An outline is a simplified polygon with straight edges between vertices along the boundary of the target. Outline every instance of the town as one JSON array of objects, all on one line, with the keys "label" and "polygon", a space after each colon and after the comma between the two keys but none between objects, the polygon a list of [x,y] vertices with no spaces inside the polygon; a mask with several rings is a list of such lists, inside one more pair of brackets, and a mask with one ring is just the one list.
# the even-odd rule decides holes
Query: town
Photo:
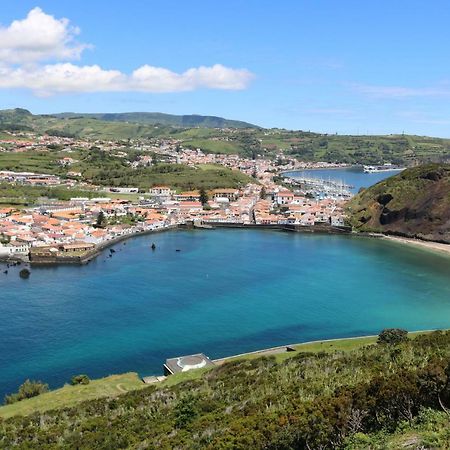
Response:
[{"label": "town", "polygon": [[[190,224],[197,227],[232,226],[251,226],[344,227],[343,205],[351,195],[346,186],[329,186],[329,182],[318,180],[296,180],[287,176],[293,171],[337,166],[323,162],[303,162],[282,153],[271,159],[258,156],[252,159],[233,154],[217,154],[207,153],[198,148],[184,148],[178,140],[150,139],[124,143],[113,141],[94,141],[54,136],[41,136],[30,133],[11,133],[10,137],[0,141],[0,152],[11,154],[43,154],[56,149],[61,156],[57,163],[61,170],[59,174],[4,170],[0,171],[0,183],[13,187],[45,187],[51,195],[51,188],[65,188],[69,195],[67,200],[55,199],[48,195],[36,204],[19,208],[4,201],[0,209],[0,259],[20,259],[33,262],[64,262],[83,261],[86,256],[96,255],[99,249],[132,235]],[[93,148],[103,154],[126,161],[126,165],[137,171],[141,167],[150,167],[159,163],[183,165],[188,167],[219,166],[247,175],[249,182],[238,187],[207,189],[178,190],[169,185],[154,185],[147,190],[136,186],[100,186],[83,176],[75,155]],[[79,190],[90,193],[87,197],[70,196],[70,192]]]}]

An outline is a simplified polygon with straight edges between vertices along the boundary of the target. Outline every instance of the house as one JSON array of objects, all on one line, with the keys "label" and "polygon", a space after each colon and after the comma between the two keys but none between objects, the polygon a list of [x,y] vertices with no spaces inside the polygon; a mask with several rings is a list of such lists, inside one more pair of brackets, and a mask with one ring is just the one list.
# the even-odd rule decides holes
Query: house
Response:
[{"label": "house", "polygon": [[291,191],[285,190],[287,191],[281,191],[275,194],[275,200],[278,205],[283,205],[290,204],[294,199],[294,195]]},{"label": "house", "polygon": [[239,194],[239,190],[235,189],[227,189],[221,188],[223,189],[214,189],[212,193],[212,197],[216,200],[218,198],[226,198],[231,201],[235,201],[238,198]]},{"label": "house", "polygon": [[4,218],[10,215],[13,211],[13,209],[11,208],[4,208],[0,209],[0,218]]},{"label": "house", "polygon": [[163,197],[170,197],[170,196],[172,192],[169,186],[153,186],[149,191],[149,192],[152,196]]},{"label": "house", "polygon": [[183,192],[180,194],[175,194],[174,197],[177,201],[199,201],[200,199],[200,195],[199,191],[185,191],[187,192]]},{"label": "house", "polygon": [[59,245],[59,250],[64,253],[69,253],[83,252],[91,250],[96,246],[93,243],[79,242],[75,243],[69,244],[64,244],[60,246]]},{"label": "house", "polygon": [[20,256],[20,255],[24,256],[28,255],[28,254],[30,250],[30,244],[26,242],[22,242],[15,240],[16,241],[12,241],[5,247],[9,247],[9,251],[11,256]]}]

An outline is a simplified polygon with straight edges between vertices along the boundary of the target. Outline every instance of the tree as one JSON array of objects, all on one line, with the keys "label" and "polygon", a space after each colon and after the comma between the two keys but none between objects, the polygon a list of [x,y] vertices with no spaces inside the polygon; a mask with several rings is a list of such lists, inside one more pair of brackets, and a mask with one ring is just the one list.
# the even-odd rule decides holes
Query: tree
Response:
[{"label": "tree", "polygon": [[101,228],[107,225],[107,219],[103,211],[100,211],[100,212],[97,217],[96,225]]},{"label": "tree", "polygon": [[19,401],[37,396],[43,393],[48,392],[48,384],[43,383],[40,381],[32,381],[28,379],[19,387],[18,392],[10,395],[5,395],[5,404],[11,404]]},{"label": "tree", "polygon": [[83,374],[81,374],[79,375],[73,376],[71,379],[71,384],[74,385],[79,385],[77,384],[85,385],[89,384],[90,380],[90,379],[87,375]]},{"label": "tree", "polygon": [[265,199],[267,194],[265,187],[263,186],[260,192],[260,197],[261,199]]},{"label": "tree", "polygon": [[199,196],[200,201],[204,207],[208,202],[209,198],[209,197],[205,189],[203,188],[201,188],[199,192],[200,195]]},{"label": "tree", "polygon": [[391,328],[387,329],[384,329],[378,336],[377,344],[397,345],[404,342],[408,341],[408,333],[406,330],[397,328]]}]

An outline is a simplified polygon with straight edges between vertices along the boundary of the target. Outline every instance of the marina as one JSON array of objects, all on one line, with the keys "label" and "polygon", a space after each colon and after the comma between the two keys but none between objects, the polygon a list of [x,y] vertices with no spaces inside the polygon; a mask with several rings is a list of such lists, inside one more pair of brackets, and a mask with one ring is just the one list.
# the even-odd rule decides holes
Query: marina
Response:
[{"label": "marina", "polygon": [[287,177],[286,182],[287,184],[291,184],[295,192],[301,195],[310,196],[318,200],[330,199],[335,200],[347,200],[352,197],[351,189],[354,187],[340,180],[336,180],[331,178],[325,179],[311,177],[300,174],[300,176],[294,178],[292,177]]}]

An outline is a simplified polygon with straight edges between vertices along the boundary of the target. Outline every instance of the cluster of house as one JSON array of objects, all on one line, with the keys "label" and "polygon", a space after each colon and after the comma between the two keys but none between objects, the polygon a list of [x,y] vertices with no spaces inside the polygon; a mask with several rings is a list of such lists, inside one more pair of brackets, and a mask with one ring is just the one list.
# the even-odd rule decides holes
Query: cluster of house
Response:
[{"label": "cluster of house", "polygon": [[40,174],[29,172],[0,171],[0,182],[6,182],[34,186],[55,186],[63,184],[67,184],[67,182],[59,177],[55,175],[47,174]]},{"label": "cluster of house", "polygon": [[0,209],[0,258],[26,256],[32,251],[51,251],[67,254],[85,251],[131,234],[165,228],[190,222],[242,224],[295,224],[309,226],[320,224],[339,226],[344,224],[342,204],[333,200],[315,200],[278,187],[270,191],[255,183],[240,189],[215,189],[206,193],[207,199],[199,191],[175,192],[168,186],[154,186],[150,191],[148,197],[137,202],[129,200],[115,200],[106,197],[92,198],[73,198],[67,202],[60,202],[20,211],[10,208]]},{"label": "cluster of house", "polygon": [[322,224],[338,227],[344,226],[344,218],[343,203],[332,199],[316,200],[308,197],[296,195],[290,191],[284,190],[280,190],[274,194],[275,198],[275,203],[270,199],[262,199],[257,202],[254,209],[255,224],[289,224],[305,226],[312,226]]},{"label": "cluster of house", "polygon": [[[112,198],[116,194],[140,194],[140,200],[115,200],[106,197],[92,198],[73,198],[67,202],[60,202],[19,211],[9,208],[0,209],[0,258],[15,257],[25,257],[34,251],[69,255],[87,251],[119,238],[136,233],[183,224],[188,222],[212,224],[216,223],[269,225],[292,224],[307,226],[322,224],[341,226],[345,223],[342,201],[334,199],[313,199],[304,192],[297,190],[293,192],[274,182],[274,176],[281,172],[300,168],[327,167],[328,163],[305,163],[281,154],[274,160],[259,158],[255,160],[236,155],[206,154],[199,149],[184,148],[175,140],[158,140],[151,143],[143,144],[137,149],[158,154],[166,161],[194,166],[200,164],[217,164],[252,175],[256,180],[242,188],[227,188],[215,189],[202,194],[198,191],[176,192],[168,186],[154,186],[144,194],[136,187],[103,188]],[[0,171],[0,182],[39,186],[54,186],[64,184],[69,186],[82,185],[74,179],[81,177],[80,172],[67,172],[67,179],[52,175],[25,172]],[[68,148],[72,145],[88,148],[92,142],[55,137],[36,137],[33,144],[25,140],[18,141],[16,151],[26,148],[57,143]],[[102,149],[120,157],[126,157],[127,153],[121,151],[119,143],[101,142]],[[144,154],[139,156],[133,163],[134,167],[153,165],[153,156]],[[75,159],[65,156],[58,161],[60,166],[69,167],[76,163]],[[100,192],[100,187],[88,186]]]},{"label": "cluster of house", "polygon": [[[125,201],[116,201],[108,199],[89,200],[85,199],[72,199],[72,201],[46,207],[36,208],[19,212],[11,208],[0,209],[0,258],[17,257],[26,258],[33,250],[38,252],[47,251],[65,254],[74,254],[78,252],[84,252],[109,242],[115,239],[141,232],[154,230],[170,225],[171,221],[157,209],[140,207]],[[109,218],[111,224],[99,227],[96,223],[101,212],[106,219],[106,225]],[[136,217],[136,221],[131,224],[121,222],[122,217]]]}]

